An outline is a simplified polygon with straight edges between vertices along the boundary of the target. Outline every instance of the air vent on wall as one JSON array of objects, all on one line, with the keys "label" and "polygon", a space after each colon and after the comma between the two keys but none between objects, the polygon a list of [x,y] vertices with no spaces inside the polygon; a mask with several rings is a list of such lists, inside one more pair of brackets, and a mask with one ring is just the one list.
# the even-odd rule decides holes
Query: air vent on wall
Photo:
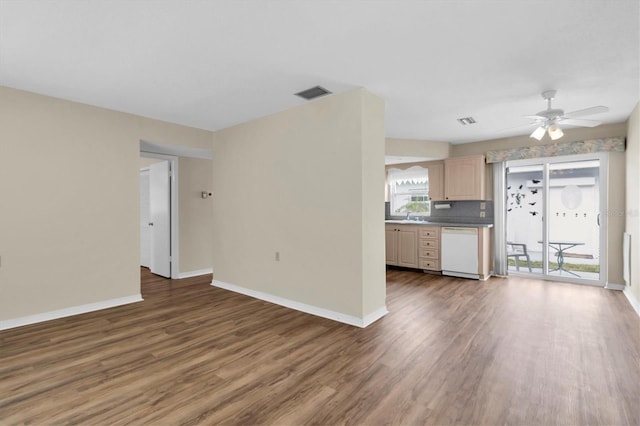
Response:
[{"label": "air vent on wall", "polygon": [[467,125],[476,123],[475,119],[472,117],[465,117],[463,118],[458,118],[457,121],[461,123],[463,125]]},{"label": "air vent on wall", "polygon": [[320,86],[317,86],[313,87],[297,93],[294,94],[307,100],[312,100],[312,99],[332,93],[326,89]]}]

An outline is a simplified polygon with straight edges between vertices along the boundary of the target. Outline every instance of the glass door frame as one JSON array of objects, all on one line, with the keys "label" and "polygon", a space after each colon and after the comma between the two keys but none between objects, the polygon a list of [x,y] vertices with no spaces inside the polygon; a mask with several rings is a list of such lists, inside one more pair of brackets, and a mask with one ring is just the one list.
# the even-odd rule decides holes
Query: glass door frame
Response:
[{"label": "glass door frame", "polygon": [[[505,183],[507,178],[509,167],[522,166],[532,166],[541,165],[543,169],[543,192],[542,196],[544,209],[543,218],[543,244],[542,259],[543,267],[542,274],[526,272],[522,267],[520,271],[509,271],[507,265],[507,275],[534,277],[539,279],[604,287],[607,283],[608,269],[608,249],[607,245],[608,237],[607,205],[608,201],[608,153],[597,153],[537,158],[517,160],[510,160],[505,162]],[[549,200],[549,164],[568,163],[582,161],[592,161],[599,160],[599,221],[600,271],[598,280],[587,279],[565,276],[550,275],[548,258],[549,226],[550,209]],[[506,216],[507,203],[505,199],[503,207]],[[506,237],[508,222],[505,222],[504,232]]]}]

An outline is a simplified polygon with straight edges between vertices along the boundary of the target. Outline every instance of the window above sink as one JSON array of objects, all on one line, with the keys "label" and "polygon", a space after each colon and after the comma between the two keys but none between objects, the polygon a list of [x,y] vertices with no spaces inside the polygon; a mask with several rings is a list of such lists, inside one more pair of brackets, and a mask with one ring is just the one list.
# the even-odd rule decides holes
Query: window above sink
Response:
[{"label": "window above sink", "polygon": [[414,166],[403,170],[395,168],[388,169],[387,174],[387,182],[389,194],[390,208],[390,212],[391,216],[421,217],[428,217],[430,214],[429,187],[428,170],[420,166]]}]

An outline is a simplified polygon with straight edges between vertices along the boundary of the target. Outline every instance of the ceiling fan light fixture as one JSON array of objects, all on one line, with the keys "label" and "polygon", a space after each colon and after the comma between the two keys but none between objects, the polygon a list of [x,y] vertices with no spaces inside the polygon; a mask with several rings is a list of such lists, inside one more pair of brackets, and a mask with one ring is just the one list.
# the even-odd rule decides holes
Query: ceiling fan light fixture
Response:
[{"label": "ceiling fan light fixture", "polygon": [[564,135],[563,131],[555,124],[554,124],[549,127],[548,131],[549,135],[552,140],[556,140],[560,138]]},{"label": "ceiling fan light fixture", "polygon": [[540,126],[534,130],[531,134],[530,137],[535,139],[539,141],[542,139],[545,133],[545,127],[541,126]]},{"label": "ceiling fan light fixture", "polygon": [[600,121],[575,118],[593,114],[602,113],[609,111],[608,107],[600,105],[565,113],[563,109],[552,108],[551,102],[556,97],[556,90],[547,90],[542,93],[543,98],[547,103],[547,109],[539,112],[534,115],[524,117],[534,121],[529,124],[539,126],[531,133],[530,137],[539,141],[543,138],[545,133],[548,133],[551,140],[558,140],[564,136],[564,132],[560,129],[559,125],[567,126],[586,127],[594,127],[603,123]]}]

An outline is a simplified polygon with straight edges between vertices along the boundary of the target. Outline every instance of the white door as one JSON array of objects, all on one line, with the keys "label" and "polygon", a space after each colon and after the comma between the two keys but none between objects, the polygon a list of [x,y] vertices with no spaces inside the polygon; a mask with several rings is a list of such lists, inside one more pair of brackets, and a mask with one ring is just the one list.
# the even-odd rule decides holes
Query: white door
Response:
[{"label": "white door", "polygon": [[144,267],[150,267],[151,249],[151,232],[149,224],[151,222],[150,215],[150,201],[149,170],[140,170],[140,250],[140,265]]},{"label": "white door", "polygon": [[150,165],[150,216],[149,227],[151,236],[150,269],[152,273],[169,278],[171,276],[170,249],[171,245],[170,236],[171,223],[170,204],[170,164],[167,160]]}]

